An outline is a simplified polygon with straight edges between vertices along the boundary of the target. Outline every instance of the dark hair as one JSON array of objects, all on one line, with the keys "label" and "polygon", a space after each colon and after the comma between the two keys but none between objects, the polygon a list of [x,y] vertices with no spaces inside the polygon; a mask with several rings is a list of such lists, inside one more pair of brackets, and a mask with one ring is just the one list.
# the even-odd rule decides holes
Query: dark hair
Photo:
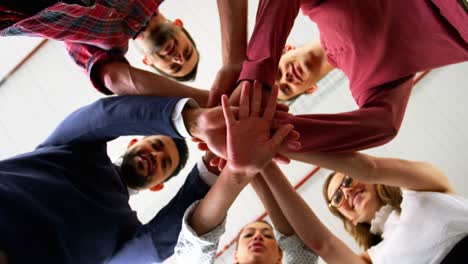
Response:
[{"label": "dark hair", "polygon": [[[136,171],[132,161],[134,154],[126,151],[122,158],[122,163],[120,167],[121,168],[122,176],[124,180],[128,187],[136,189],[146,188],[147,183],[151,181],[152,177],[145,177],[141,175]],[[185,166],[189,157],[189,153],[187,145],[185,139],[171,138],[174,142],[177,148],[179,157],[179,162],[177,166],[174,170],[172,174],[167,177],[164,182],[166,182],[179,173]]]},{"label": "dark hair", "polygon": [[164,181],[166,182],[173,177],[179,174],[180,172],[185,166],[187,162],[189,155],[188,147],[186,142],[185,139],[173,138],[172,138],[177,148],[179,156],[179,162],[177,166],[174,170],[173,173]]},{"label": "dark hair", "polygon": [[198,65],[200,58],[200,56],[196,45],[193,39],[186,29],[182,26],[182,31],[186,36],[192,44],[198,56],[198,58],[194,68],[189,73],[184,76],[175,77],[168,74],[156,67],[152,64],[150,66],[154,69],[161,75],[175,80],[180,82],[193,81],[195,78],[197,74]]}]

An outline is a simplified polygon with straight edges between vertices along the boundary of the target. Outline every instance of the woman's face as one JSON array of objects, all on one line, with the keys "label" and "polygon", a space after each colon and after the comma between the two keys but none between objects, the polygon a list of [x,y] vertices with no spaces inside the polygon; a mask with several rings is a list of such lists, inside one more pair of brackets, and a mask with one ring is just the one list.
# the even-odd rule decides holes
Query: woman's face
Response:
[{"label": "woman's face", "polygon": [[366,184],[353,179],[351,184],[349,184],[350,178],[345,178],[345,175],[341,173],[336,173],[331,180],[328,187],[327,192],[328,201],[335,200],[335,206],[341,214],[355,225],[359,223],[370,223],[373,218],[382,205],[382,203],[377,194],[376,189],[374,184]]},{"label": "woman's face", "polygon": [[282,255],[272,230],[271,226],[263,222],[252,222],[244,227],[240,234],[238,242],[238,247],[235,253],[235,261],[240,264],[249,263],[261,263],[268,264],[281,263]]}]

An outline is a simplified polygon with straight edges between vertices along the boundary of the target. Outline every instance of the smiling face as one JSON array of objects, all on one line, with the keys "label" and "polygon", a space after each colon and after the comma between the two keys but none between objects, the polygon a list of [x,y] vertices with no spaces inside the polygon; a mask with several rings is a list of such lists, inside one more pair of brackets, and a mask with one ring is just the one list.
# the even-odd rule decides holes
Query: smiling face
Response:
[{"label": "smiling face", "polygon": [[291,46],[287,46],[280,60],[278,67],[277,75],[275,83],[279,86],[279,91],[278,98],[282,100],[289,100],[303,93],[313,93],[317,88],[315,83],[319,80],[320,64],[322,62],[313,56],[304,48],[300,48],[296,49]]},{"label": "smiling face", "polygon": [[347,180],[344,174],[340,173],[336,173],[330,181],[327,191],[328,202],[333,200],[337,201],[342,199],[337,198],[342,194],[343,200],[337,209],[341,214],[355,225],[359,223],[370,223],[373,218],[382,205],[382,203],[376,191],[375,185],[362,183],[354,179],[350,187],[344,187],[350,184],[346,184]]},{"label": "smiling face", "polygon": [[235,255],[235,262],[241,264],[251,263],[266,264],[270,264],[281,263],[282,253],[274,236],[272,227],[266,223],[262,222],[252,222],[244,227],[239,236],[238,245]]},{"label": "smiling face", "polygon": [[143,185],[139,188],[151,188],[160,184],[161,184],[173,174],[180,161],[178,150],[173,139],[166,136],[157,135],[146,137],[139,141],[133,141],[131,142],[127,151],[124,156],[124,164],[132,169],[129,170],[124,170],[124,172],[130,171],[129,175],[125,175],[123,176],[143,179]]},{"label": "smiling face", "polygon": [[174,23],[167,21],[162,22],[157,20],[151,21],[148,26],[143,35],[144,37],[138,41],[145,55],[144,60],[143,60],[145,64],[153,66],[166,74],[173,77],[182,77],[187,75],[193,71],[198,62],[199,58],[197,49],[187,35],[182,29],[183,25],[177,19]]}]

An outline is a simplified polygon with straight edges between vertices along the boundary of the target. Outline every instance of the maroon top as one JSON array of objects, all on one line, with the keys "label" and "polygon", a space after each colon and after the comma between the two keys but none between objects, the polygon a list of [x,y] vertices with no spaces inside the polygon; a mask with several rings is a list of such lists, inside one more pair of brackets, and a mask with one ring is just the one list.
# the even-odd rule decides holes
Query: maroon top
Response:
[{"label": "maroon top", "polygon": [[399,130],[412,86],[411,76],[420,71],[468,60],[468,16],[457,1],[439,0],[430,1],[414,0],[364,0],[360,1],[344,0],[319,1],[315,0],[260,0],[256,25],[248,47],[247,58],[243,65],[240,79],[260,80],[269,86],[274,83],[278,63],[289,32],[300,9],[318,26],[322,45],[330,63],[344,72],[350,80],[350,88],[353,96],[360,109],[352,112],[326,115],[302,115],[289,120],[301,134],[302,151],[354,151],[384,144],[393,138]]}]

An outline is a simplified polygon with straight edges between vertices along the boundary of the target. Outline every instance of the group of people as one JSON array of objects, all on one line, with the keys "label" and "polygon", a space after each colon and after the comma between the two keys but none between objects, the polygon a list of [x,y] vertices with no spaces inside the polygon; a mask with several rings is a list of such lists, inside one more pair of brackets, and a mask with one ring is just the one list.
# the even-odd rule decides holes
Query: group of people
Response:
[{"label": "group of people", "polygon": [[[0,5],[0,36],[22,35],[43,37],[63,41],[71,57],[86,72],[95,88],[108,96],[73,112],[33,151],[0,161],[0,263],[160,263],[174,254],[180,263],[213,263],[219,239],[224,231],[227,211],[244,187],[250,183],[269,214],[273,224],[261,221],[248,224],[240,231],[233,263],[316,263],[319,257],[328,263],[461,263],[468,261],[468,200],[456,194],[445,175],[429,163],[370,156],[357,151],[385,144],[398,134],[413,85],[413,76],[420,71],[468,60],[468,3],[456,0],[392,1],[383,0],[341,1],[302,0],[260,0],[252,36],[247,43],[247,1],[217,0],[221,29],[223,62],[210,90],[199,89],[180,83],[195,78],[200,57],[195,44],[180,19],[168,20],[158,10],[160,0],[65,0],[17,1],[1,0]],[[344,228],[365,251],[358,255],[322,224],[313,211],[294,189],[276,164],[292,158],[336,171],[324,182],[323,194],[331,212],[343,221]],[[300,94],[314,92],[318,80],[336,66],[350,79],[350,89],[359,109],[347,113],[292,115],[276,99],[288,100]],[[148,223],[142,224],[128,204],[129,194],[133,189],[161,190],[170,178],[177,175],[186,164],[189,152],[184,138],[193,138],[205,153],[170,202]],[[284,44],[300,10],[318,25],[321,44],[313,43],[296,49]],[[141,135],[146,137],[131,140],[120,164],[114,164],[107,154],[106,143],[122,135]],[[130,39],[134,39],[143,54],[143,61],[158,71],[160,75],[131,66],[124,56]]]}]

